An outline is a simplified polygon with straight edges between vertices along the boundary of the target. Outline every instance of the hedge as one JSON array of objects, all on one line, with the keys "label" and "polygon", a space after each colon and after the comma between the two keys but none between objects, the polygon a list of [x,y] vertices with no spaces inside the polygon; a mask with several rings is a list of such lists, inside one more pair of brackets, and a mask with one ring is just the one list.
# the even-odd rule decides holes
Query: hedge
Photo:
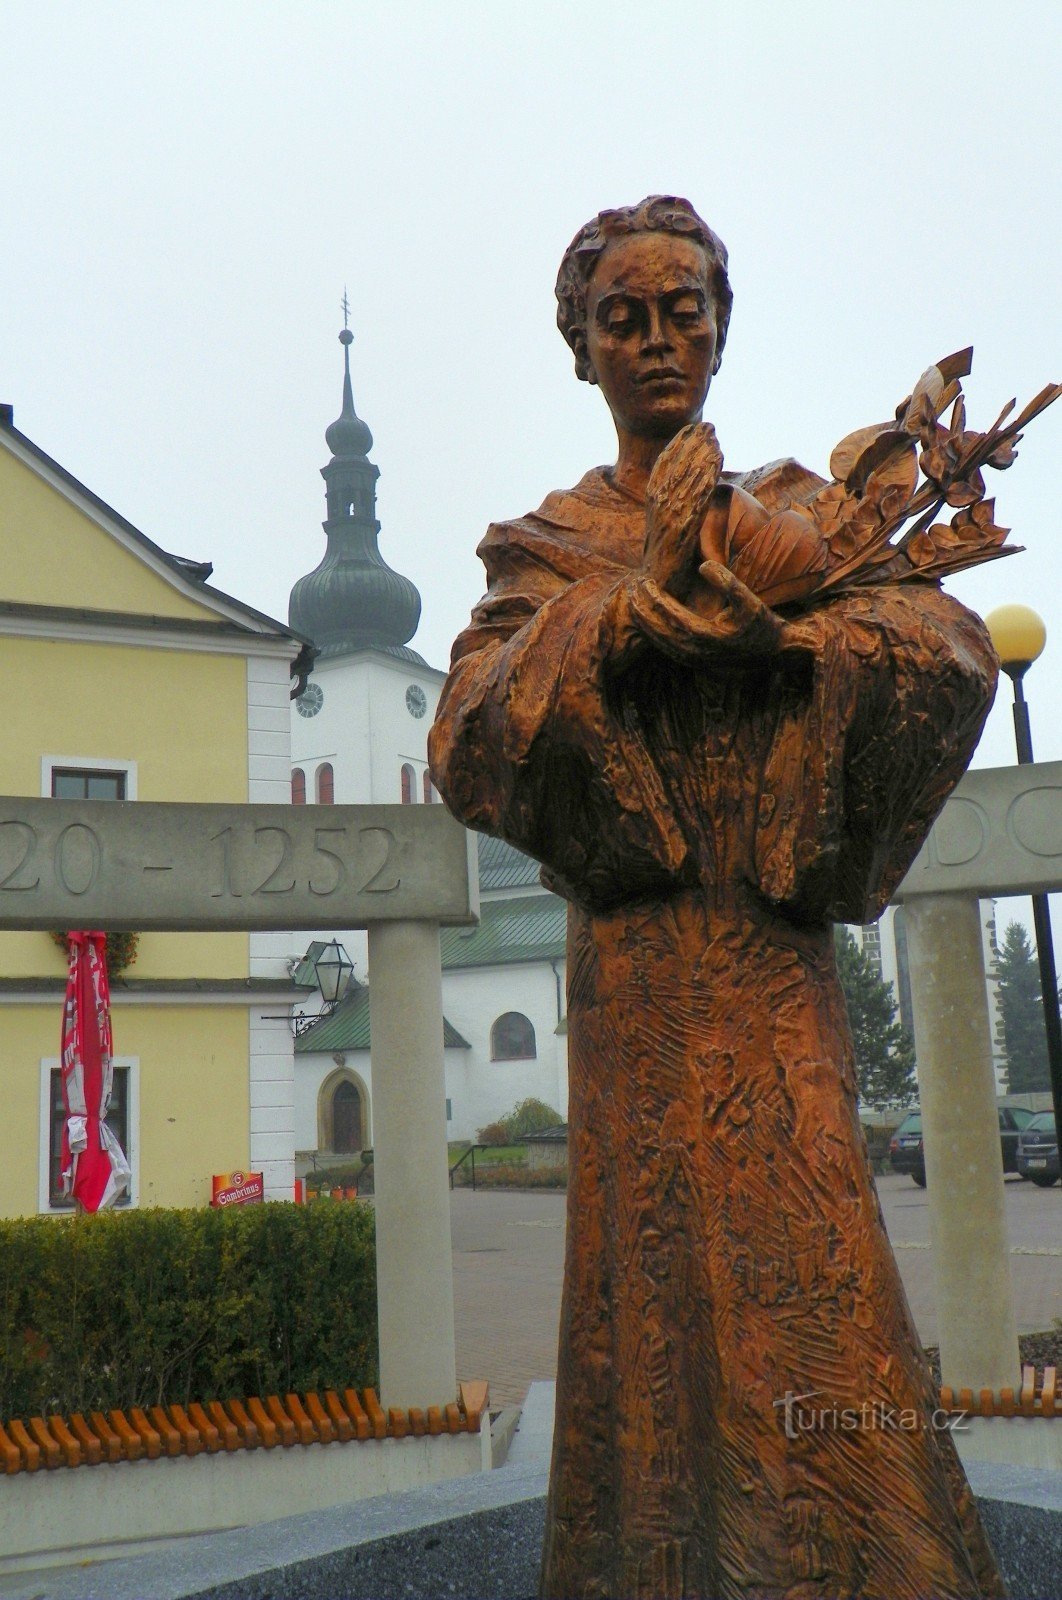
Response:
[{"label": "hedge", "polygon": [[93,1216],[0,1220],[0,1421],[51,1412],[65,1413],[376,1385],[378,1377],[374,1223],[371,1209],[359,1204],[299,1206],[273,1203],[222,1209],[116,1211]]}]

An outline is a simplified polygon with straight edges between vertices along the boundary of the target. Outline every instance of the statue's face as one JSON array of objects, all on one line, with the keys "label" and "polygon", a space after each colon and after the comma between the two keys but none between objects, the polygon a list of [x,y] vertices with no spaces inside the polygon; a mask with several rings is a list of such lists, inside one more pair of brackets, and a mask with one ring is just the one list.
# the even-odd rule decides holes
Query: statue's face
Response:
[{"label": "statue's face", "polygon": [[717,344],[717,328],[706,256],[699,243],[667,232],[626,235],[610,243],[599,258],[588,286],[586,339],[591,381],[599,384],[618,426],[635,435],[669,437],[700,416],[714,369]]}]

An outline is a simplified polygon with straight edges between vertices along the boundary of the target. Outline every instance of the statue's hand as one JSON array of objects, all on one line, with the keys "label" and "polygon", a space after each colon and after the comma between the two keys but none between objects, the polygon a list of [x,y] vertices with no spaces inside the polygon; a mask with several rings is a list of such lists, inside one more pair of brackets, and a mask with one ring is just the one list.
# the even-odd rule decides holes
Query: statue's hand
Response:
[{"label": "statue's hand", "polygon": [[642,568],[663,591],[683,601],[690,594],[702,556],[699,536],[721,473],[723,457],[711,424],[697,422],[682,429],[659,456],[649,481],[646,504],[646,540]]},{"label": "statue's hand", "polygon": [[697,581],[686,603],[698,622],[697,635],[710,654],[717,648],[725,653],[759,657],[776,653],[784,635],[784,620],[722,564],[708,559],[699,565]]}]

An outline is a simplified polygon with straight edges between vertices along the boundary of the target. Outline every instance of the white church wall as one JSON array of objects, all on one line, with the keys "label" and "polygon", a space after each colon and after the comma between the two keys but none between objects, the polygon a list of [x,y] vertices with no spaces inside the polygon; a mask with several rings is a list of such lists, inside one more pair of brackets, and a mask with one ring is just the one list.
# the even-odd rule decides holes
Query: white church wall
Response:
[{"label": "white church wall", "polygon": [[[450,1140],[474,1139],[481,1127],[510,1113],[519,1102],[532,1096],[554,1107],[563,1120],[567,1117],[567,1037],[557,1033],[557,989],[554,974],[547,961],[443,973],[443,1013],[471,1047],[444,1050],[445,1093],[450,1110],[446,1133]],[[322,1086],[341,1064],[336,1056],[327,1053],[299,1055],[295,1057],[294,1144],[299,1153],[316,1152],[318,1135],[318,1102]],[[490,1032],[494,1020],[506,1011],[517,1011],[528,1017],[536,1032],[536,1056],[534,1060],[491,1061]],[[343,1063],[362,1081],[369,1095],[371,1118],[372,1074],[368,1051],[346,1052]],[[563,994],[563,966],[558,962]]]},{"label": "white church wall", "polygon": [[256,1007],[249,1013],[249,1150],[251,1170],[263,1172],[265,1199],[270,1200],[291,1200],[293,1191],[295,1142],[293,1134],[295,1085],[292,1035],[286,1017],[276,1008]]},{"label": "white church wall", "polygon": [[[318,1149],[319,1105],[321,1091],[328,1079],[345,1069],[357,1080],[365,1092],[362,1105],[363,1135],[367,1145],[372,1141],[372,1069],[369,1051],[359,1050],[333,1054],[304,1054],[296,1057],[295,1074],[295,1149],[301,1155],[310,1154]],[[453,1131],[455,1116],[459,1114],[459,1097],[464,1093],[467,1075],[466,1060],[470,1052],[460,1048],[444,1049],[445,1096],[452,1113],[447,1123],[447,1138],[452,1139],[474,1136]]]},{"label": "white church wall", "polygon": [[[470,1044],[468,1052],[450,1052],[456,1059],[448,1077],[448,1095],[451,1101],[450,1138],[474,1139],[480,1127],[509,1114],[520,1101],[533,1096],[556,1108],[562,1120],[567,1117],[567,1036],[558,1034],[557,983],[548,962],[446,971],[443,976],[443,1008],[445,1016]],[[536,1056],[534,1060],[491,1061],[490,1030],[497,1017],[512,1010],[528,1017],[536,1032]],[[563,966],[558,962],[562,989],[563,995]]]},{"label": "white church wall", "polygon": [[292,765],[301,767],[306,774],[306,799],[311,804],[316,799],[315,778],[318,767],[326,762],[332,765],[334,776],[334,797],[337,803],[359,804],[371,802],[371,772],[369,756],[369,703],[359,684],[356,669],[351,662],[342,659],[319,663],[309,682],[321,689],[323,699],[320,710],[311,717],[303,716],[296,705],[292,707]]},{"label": "white church wall", "polygon": [[[371,706],[371,758],[373,777],[374,799],[380,803],[398,803],[401,799],[401,767],[404,762],[413,766],[416,777],[414,792],[416,803],[423,803],[423,777],[427,767],[427,736],[433,721],[442,683],[441,675],[411,663],[376,655],[366,669]],[[422,715],[414,715],[407,704],[407,691],[420,689],[426,706]],[[420,703],[418,697],[413,694],[414,708]]]}]

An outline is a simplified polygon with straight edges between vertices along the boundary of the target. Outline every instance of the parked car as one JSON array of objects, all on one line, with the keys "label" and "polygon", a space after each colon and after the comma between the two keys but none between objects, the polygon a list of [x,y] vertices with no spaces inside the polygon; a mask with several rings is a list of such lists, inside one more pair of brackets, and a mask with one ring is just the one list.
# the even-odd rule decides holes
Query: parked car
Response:
[{"label": "parked car", "polygon": [[[916,1184],[925,1188],[926,1176],[921,1115],[920,1111],[911,1111],[903,1120],[890,1140],[889,1147],[890,1165],[894,1171],[911,1175]],[[1032,1120],[1033,1114],[1022,1108],[1000,1107],[998,1113],[1004,1172],[1019,1172],[1018,1157],[1019,1139],[1022,1129]]]},{"label": "parked car", "polygon": [[1017,1170],[1035,1184],[1045,1187],[1053,1185],[1060,1177],[1059,1143],[1053,1110],[1035,1114],[1019,1135],[1017,1162]]}]

